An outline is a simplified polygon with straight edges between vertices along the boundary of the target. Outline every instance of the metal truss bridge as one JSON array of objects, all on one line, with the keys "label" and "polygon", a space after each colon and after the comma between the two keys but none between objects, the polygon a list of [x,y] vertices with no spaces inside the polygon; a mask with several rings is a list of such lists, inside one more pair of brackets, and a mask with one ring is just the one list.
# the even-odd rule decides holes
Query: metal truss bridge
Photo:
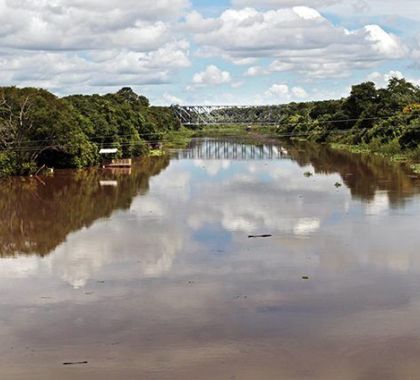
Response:
[{"label": "metal truss bridge", "polygon": [[250,125],[254,124],[263,125],[278,125],[280,121],[282,114],[281,106],[203,106],[199,105],[189,106],[172,105],[171,108],[175,115],[182,125],[189,126],[224,125]]},{"label": "metal truss bridge", "polygon": [[180,159],[192,159],[215,160],[237,160],[241,161],[250,160],[279,160],[289,158],[287,150],[282,147],[271,145],[262,145],[258,146],[247,144],[231,142],[211,140],[205,140],[200,143],[193,146],[187,149],[173,152],[174,157]]}]

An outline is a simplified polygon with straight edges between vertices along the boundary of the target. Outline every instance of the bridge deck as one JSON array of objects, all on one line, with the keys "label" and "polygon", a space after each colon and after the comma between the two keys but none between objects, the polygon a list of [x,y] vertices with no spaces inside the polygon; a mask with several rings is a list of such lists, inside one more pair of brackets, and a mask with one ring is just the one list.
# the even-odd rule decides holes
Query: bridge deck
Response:
[{"label": "bridge deck", "polygon": [[278,125],[282,116],[282,106],[183,106],[175,105],[170,107],[180,122],[180,123],[186,126],[204,126],[232,124],[237,125],[250,125],[254,124],[263,125]]}]

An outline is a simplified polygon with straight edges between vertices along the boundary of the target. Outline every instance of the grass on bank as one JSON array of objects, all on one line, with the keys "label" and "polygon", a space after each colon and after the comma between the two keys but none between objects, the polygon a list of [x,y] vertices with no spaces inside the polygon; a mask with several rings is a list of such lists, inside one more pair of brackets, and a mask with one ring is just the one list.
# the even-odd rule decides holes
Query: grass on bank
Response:
[{"label": "grass on bank", "polygon": [[151,149],[148,154],[149,157],[161,157],[165,155],[167,153],[164,150],[160,149]]},{"label": "grass on bank", "polygon": [[262,134],[270,133],[274,134],[278,128],[274,126],[251,124],[221,124],[219,125],[214,125],[200,126],[194,127],[195,137],[241,137],[247,134],[253,133],[257,133]]},{"label": "grass on bank", "polygon": [[389,143],[381,145],[375,142],[368,144],[356,145],[352,145],[336,143],[330,143],[331,148],[338,150],[342,150],[357,154],[373,154],[382,156],[387,158],[394,162],[407,163],[413,172],[420,175],[420,148],[409,150],[404,150],[404,152],[394,140]]},{"label": "grass on bank", "polygon": [[354,145],[338,143],[331,143],[330,146],[334,149],[339,150],[343,150],[358,154],[376,154],[384,156],[389,158],[394,161],[403,162],[420,162],[420,148],[408,150],[403,150],[399,147],[398,142],[392,141],[390,143],[379,145],[377,143]]},{"label": "grass on bank", "polygon": [[194,130],[187,128],[183,127],[177,130],[170,131],[163,136],[162,142],[164,149],[181,149],[187,147],[191,140],[194,136]]}]

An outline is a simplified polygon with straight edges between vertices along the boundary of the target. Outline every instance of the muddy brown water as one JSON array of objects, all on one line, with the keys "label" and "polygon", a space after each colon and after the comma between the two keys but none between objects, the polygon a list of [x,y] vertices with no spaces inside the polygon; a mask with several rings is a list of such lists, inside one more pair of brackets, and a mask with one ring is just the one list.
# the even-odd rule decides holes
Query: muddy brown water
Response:
[{"label": "muddy brown water", "polygon": [[420,180],[404,167],[373,156],[359,156],[309,144],[295,145],[288,143],[244,148],[230,141],[198,140],[187,150],[168,157],[137,160],[131,171],[58,171],[52,176],[0,181],[0,376],[1,380],[134,379],[191,380],[319,379],[325,380],[420,379]]}]

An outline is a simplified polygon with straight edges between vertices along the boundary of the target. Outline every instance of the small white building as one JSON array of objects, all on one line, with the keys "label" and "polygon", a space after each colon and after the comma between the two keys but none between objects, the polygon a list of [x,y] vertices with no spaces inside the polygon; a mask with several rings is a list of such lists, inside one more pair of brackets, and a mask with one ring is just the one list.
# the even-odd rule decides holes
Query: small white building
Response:
[{"label": "small white building", "polygon": [[104,149],[100,149],[99,154],[104,155],[112,154],[116,154],[118,153],[118,149],[116,148],[102,148]]},{"label": "small white building", "polygon": [[104,168],[112,168],[127,167],[131,167],[132,165],[132,160],[130,159],[119,159],[115,158],[115,156],[118,152],[118,148],[102,148],[99,152],[100,155],[104,156],[103,162],[102,164]]}]

